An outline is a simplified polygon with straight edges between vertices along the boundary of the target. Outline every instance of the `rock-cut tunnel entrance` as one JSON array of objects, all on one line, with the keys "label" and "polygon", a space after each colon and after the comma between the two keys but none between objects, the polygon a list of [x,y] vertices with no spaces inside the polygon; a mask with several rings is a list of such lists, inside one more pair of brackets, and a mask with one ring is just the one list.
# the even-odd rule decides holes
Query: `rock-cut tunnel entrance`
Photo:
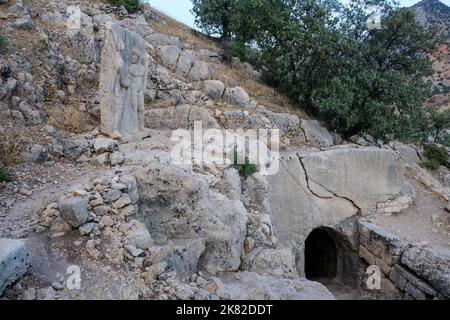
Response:
[{"label": "rock-cut tunnel entrance", "polygon": [[358,277],[360,267],[358,254],[351,246],[348,238],[341,233],[331,228],[325,227],[320,227],[311,231],[305,241],[304,258],[305,275],[307,279],[320,282],[329,288],[335,294],[349,294],[345,290],[351,290],[357,287]]},{"label": "rock-cut tunnel entrance", "polygon": [[306,278],[313,280],[326,279],[334,279],[337,275],[337,253],[335,241],[333,239],[325,229],[320,228],[312,231],[307,238],[305,242],[305,272]]}]

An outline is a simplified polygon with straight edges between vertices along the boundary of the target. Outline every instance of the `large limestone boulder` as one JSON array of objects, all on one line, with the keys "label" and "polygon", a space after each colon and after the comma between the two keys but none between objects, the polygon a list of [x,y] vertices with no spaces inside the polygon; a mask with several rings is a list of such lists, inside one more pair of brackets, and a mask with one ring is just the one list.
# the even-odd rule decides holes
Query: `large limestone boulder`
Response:
[{"label": "large limestone boulder", "polygon": [[446,248],[435,248],[415,246],[405,250],[402,257],[402,263],[417,274],[421,278],[426,280],[448,298],[450,298],[450,250]]},{"label": "large limestone boulder", "polygon": [[187,76],[191,70],[194,62],[196,60],[196,56],[194,51],[182,51],[180,55],[178,60],[177,69],[182,75]]},{"label": "large limestone boulder", "polygon": [[321,189],[325,189],[332,194],[345,199],[348,199],[361,209],[363,214],[373,212],[376,208],[378,203],[385,202],[394,198],[401,192],[404,186],[404,168],[395,153],[389,150],[368,147],[366,148],[343,148],[312,153],[305,156],[302,160],[307,175],[310,183],[310,187],[316,194]]},{"label": "large limestone boulder", "polygon": [[171,45],[167,45],[167,46],[160,47],[158,50],[158,56],[160,59],[163,65],[170,67],[173,67],[177,65],[177,62],[181,52],[179,48],[175,46]]},{"label": "large limestone boulder", "polygon": [[[343,197],[339,197],[324,189],[317,187],[313,190],[311,186],[311,181],[308,177],[305,171],[299,156],[294,153],[289,154],[281,154],[279,171],[276,175],[267,176],[268,186],[268,195],[272,212],[272,218],[277,237],[280,243],[292,248],[295,248],[297,257],[301,257],[303,253],[301,252],[303,243],[310,232],[317,227],[337,225],[346,219],[357,214],[358,210],[351,201]],[[299,266],[299,272],[303,268]]]},{"label": "large limestone boulder", "polygon": [[218,100],[222,98],[225,88],[225,86],[223,82],[218,80],[205,80],[203,84],[203,90],[207,96],[214,100]]},{"label": "large limestone boulder", "polygon": [[28,6],[21,0],[16,0],[14,4],[10,6],[8,10],[7,21],[10,26],[14,28],[21,29],[30,29],[32,26],[32,18]]},{"label": "large limestone boulder", "polygon": [[269,110],[263,106],[259,106],[256,110],[257,112],[261,113],[267,117],[273,125],[281,131],[285,133],[299,134],[300,130],[300,119],[295,115],[287,113],[276,113]]},{"label": "large limestone boulder", "polygon": [[291,279],[286,279],[270,276],[265,276],[250,272],[241,272],[239,273],[227,274],[223,275],[220,279],[216,279],[220,292],[219,296],[227,296],[232,300],[335,300],[334,296],[320,283],[307,280],[303,278]]},{"label": "large limestone boulder", "polygon": [[225,102],[229,104],[238,106],[243,107],[247,106],[250,102],[250,98],[247,92],[241,87],[235,87],[233,88],[226,88],[226,89],[223,96],[224,103]]},{"label": "large limestone boulder", "polygon": [[22,240],[4,239],[0,239],[0,296],[2,295],[7,286],[13,283],[20,277],[27,272],[30,262],[29,254],[26,248],[25,242]]},{"label": "large limestone boulder", "polygon": [[192,64],[192,66],[188,74],[187,75],[188,78],[194,81],[201,81],[210,79],[212,75],[212,69],[213,71],[211,64],[208,63],[204,61],[199,60],[195,60]]},{"label": "large limestone boulder", "polygon": [[395,143],[393,148],[397,151],[400,156],[402,160],[408,163],[416,163],[416,164],[420,162],[420,159],[417,152],[413,147],[400,143]]},{"label": "large limestone boulder", "polygon": [[147,41],[155,47],[167,45],[172,45],[181,48],[181,42],[179,38],[172,36],[160,33],[154,33],[150,35],[145,37],[146,42]]},{"label": "large limestone boulder", "polygon": [[124,27],[138,34],[142,37],[144,38],[154,33],[153,29],[149,26],[144,17],[140,15],[139,15],[135,17],[137,18],[127,18],[120,21],[120,24]]},{"label": "large limestone boulder", "polygon": [[199,259],[205,250],[205,241],[202,239],[181,239],[183,240],[178,240],[174,243],[170,245],[154,246],[149,250],[150,253],[147,263],[161,267],[164,272],[176,271],[180,279],[186,279],[192,275],[192,273],[197,271]]},{"label": "large limestone boulder", "polygon": [[219,120],[222,125],[227,129],[245,129],[254,129],[265,128],[269,126],[269,120],[261,114],[251,114],[246,110],[226,110],[224,111],[219,111]]},{"label": "large limestone boulder", "polygon": [[303,131],[306,138],[307,143],[313,146],[318,147],[330,147],[334,144],[332,135],[328,131],[327,129],[321,126],[317,120],[302,120],[300,126]]},{"label": "large limestone boulder", "polygon": [[209,272],[214,273],[224,271],[235,271],[239,268],[246,228],[247,213],[241,201],[231,200],[224,195],[209,188],[212,177],[198,174],[176,167],[153,164],[136,172],[140,196],[140,206],[142,213],[142,218],[156,241],[164,241],[186,239],[204,239],[206,248],[200,259],[200,264]]}]

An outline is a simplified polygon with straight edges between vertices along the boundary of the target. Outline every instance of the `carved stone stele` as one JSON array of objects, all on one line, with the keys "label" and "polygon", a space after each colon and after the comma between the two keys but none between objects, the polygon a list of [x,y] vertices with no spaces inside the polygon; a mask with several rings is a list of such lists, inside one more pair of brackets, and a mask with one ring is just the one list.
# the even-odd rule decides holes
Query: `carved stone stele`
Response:
[{"label": "carved stone stele", "polygon": [[147,75],[149,60],[149,56],[146,51],[148,47],[148,43],[140,36],[124,28],[113,22],[109,22],[106,24],[104,41],[101,56],[99,90],[101,114],[101,123],[100,130],[103,134],[126,142],[139,140],[149,135],[147,130],[144,127],[144,94],[146,87]]}]

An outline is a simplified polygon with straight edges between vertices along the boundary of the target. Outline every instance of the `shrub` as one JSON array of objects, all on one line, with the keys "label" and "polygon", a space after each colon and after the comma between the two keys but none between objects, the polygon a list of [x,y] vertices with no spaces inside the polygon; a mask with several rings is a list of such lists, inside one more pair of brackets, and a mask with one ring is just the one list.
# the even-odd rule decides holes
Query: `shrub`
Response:
[{"label": "shrub", "polygon": [[6,169],[0,166],[0,182],[7,182],[11,181],[11,177],[9,173],[8,173]]},{"label": "shrub", "polygon": [[248,156],[245,156],[245,161],[243,156],[239,154],[237,150],[235,149],[234,149],[232,162],[234,167],[239,173],[239,175],[245,179],[246,179],[258,171],[257,165],[252,163],[250,163]]},{"label": "shrub", "polygon": [[420,166],[429,170],[435,171],[436,170],[439,168],[439,163],[435,162],[437,161],[432,161],[428,160],[426,161],[422,161],[420,164]]},{"label": "shrub", "polygon": [[0,51],[4,51],[8,45],[8,40],[6,36],[1,33],[0,34]]},{"label": "shrub", "polygon": [[129,13],[134,13],[140,10],[141,8],[141,4],[140,0],[111,0],[111,3],[116,6],[121,7],[119,6],[124,6]]},{"label": "shrub", "polygon": [[428,160],[421,163],[422,166],[426,168],[431,170],[435,170],[440,166],[447,166],[447,162],[449,157],[449,155],[445,147],[441,147],[435,144],[429,144],[424,147],[425,152],[425,156],[426,156]]},{"label": "shrub", "polygon": [[449,147],[450,147],[450,134],[446,133],[445,132],[441,139],[441,142],[444,146]]}]

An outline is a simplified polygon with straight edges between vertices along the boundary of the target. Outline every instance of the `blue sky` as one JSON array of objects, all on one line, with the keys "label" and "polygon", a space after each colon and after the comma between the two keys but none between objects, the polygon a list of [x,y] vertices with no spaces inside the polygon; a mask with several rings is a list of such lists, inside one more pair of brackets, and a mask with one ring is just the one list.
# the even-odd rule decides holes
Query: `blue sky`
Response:
[{"label": "blue sky", "polygon": [[[149,3],[155,8],[162,11],[166,14],[190,26],[194,27],[194,18],[190,11],[192,4],[191,0],[142,0],[145,2]],[[400,4],[403,6],[410,6],[420,1],[421,0],[400,0]],[[450,0],[442,0],[440,1],[446,4],[446,5],[450,6]]]}]

